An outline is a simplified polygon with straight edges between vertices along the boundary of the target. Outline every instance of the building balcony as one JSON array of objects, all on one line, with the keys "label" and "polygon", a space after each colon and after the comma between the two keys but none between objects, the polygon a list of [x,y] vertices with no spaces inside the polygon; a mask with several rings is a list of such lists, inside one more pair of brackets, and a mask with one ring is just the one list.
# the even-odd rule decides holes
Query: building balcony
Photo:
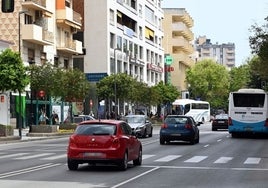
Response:
[{"label": "building balcony", "polygon": [[180,36],[181,37],[173,37],[171,41],[171,43],[170,45],[174,46],[173,47],[173,53],[178,53],[182,51],[183,51],[189,54],[193,53],[194,51],[193,45],[188,42],[190,41],[187,41],[184,37]]},{"label": "building balcony", "polygon": [[46,1],[48,0],[25,0],[21,3],[24,8],[29,10],[30,9],[34,10],[38,10],[42,12],[44,16],[49,17],[51,17],[53,13],[46,5]]},{"label": "building balcony", "polygon": [[57,44],[57,50],[67,53],[76,54],[83,54],[82,46],[82,42],[77,40],[67,39],[65,40],[67,41]]},{"label": "building balcony", "polygon": [[34,43],[42,45],[53,45],[54,41],[54,38],[53,33],[43,29],[42,27],[34,24],[24,24],[26,25],[22,25],[21,32],[21,39],[24,40]]},{"label": "building balcony", "polygon": [[173,35],[178,36],[183,36],[189,40],[190,41],[192,41],[194,39],[194,35],[192,31],[184,24],[181,22],[177,22],[179,23],[173,23],[172,25],[172,29]]},{"label": "building balcony", "polygon": [[176,22],[181,22],[185,23],[188,27],[193,27],[193,20],[189,15],[188,13],[184,13],[186,14],[177,15],[173,15],[172,18],[173,23]]},{"label": "building balcony", "polygon": [[57,24],[61,26],[62,27],[70,26],[77,29],[81,29],[82,25],[82,18],[80,14],[74,11],[70,8],[69,7],[65,7],[65,9],[60,9],[56,11],[56,20]]}]

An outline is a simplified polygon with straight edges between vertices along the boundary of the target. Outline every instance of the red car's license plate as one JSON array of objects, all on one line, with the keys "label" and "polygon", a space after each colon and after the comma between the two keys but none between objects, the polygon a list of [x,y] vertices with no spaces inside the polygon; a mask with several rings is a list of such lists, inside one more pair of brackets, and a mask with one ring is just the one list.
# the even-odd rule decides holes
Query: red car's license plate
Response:
[{"label": "red car's license plate", "polygon": [[104,154],[102,153],[98,153],[94,152],[90,153],[92,152],[87,152],[82,155],[85,157],[104,157]]}]

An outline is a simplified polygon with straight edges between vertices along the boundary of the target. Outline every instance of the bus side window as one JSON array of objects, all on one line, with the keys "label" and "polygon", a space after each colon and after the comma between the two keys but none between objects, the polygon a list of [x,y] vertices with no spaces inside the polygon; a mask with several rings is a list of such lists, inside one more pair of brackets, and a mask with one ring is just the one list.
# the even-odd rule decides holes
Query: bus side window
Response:
[{"label": "bus side window", "polygon": [[9,13],[14,12],[14,0],[2,0],[1,9],[3,13]]}]

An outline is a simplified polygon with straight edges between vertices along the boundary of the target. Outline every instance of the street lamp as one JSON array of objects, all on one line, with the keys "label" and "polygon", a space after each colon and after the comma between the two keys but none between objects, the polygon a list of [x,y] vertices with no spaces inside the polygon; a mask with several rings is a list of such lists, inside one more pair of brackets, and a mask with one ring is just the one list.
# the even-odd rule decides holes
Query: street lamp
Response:
[{"label": "street lamp", "polygon": [[[22,104],[21,93],[19,90],[19,110],[18,121],[19,119],[18,123],[19,133],[20,138],[22,138]],[[22,11],[19,11],[18,14],[18,49],[20,57],[21,55],[21,22],[20,24],[21,20],[20,21],[21,14],[27,13],[25,12],[29,12],[25,10]]]},{"label": "street lamp", "polygon": [[[115,111],[116,109],[115,114],[115,119],[117,119],[117,115],[119,114],[119,105],[117,99],[117,91],[116,86],[117,88],[116,83],[116,78],[115,76],[114,85],[115,100]],[[122,50],[118,48],[114,48],[114,55],[115,69],[114,74],[117,74],[117,60],[116,56],[117,58],[116,51],[118,50]]]},{"label": "street lamp", "polygon": [[18,49],[20,56],[21,54],[21,18],[20,20],[21,14],[27,13],[29,11],[25,10],[21,10],[23,11],[19,11],[18,16],[18,23],[19,21],[18,26],[18,35],[19,33],[18,38]]}]

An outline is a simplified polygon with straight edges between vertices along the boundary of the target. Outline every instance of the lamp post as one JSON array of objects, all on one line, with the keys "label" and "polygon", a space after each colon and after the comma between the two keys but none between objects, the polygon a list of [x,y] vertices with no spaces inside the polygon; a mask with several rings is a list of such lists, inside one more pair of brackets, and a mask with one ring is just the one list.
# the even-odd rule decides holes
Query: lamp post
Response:
[{"label": "lamp post", "polygon": [[[19,133],[19,137],[22,138],[22,106],[21,91],[19,91],[19,110],[18,121],[19,119],[18,123]],[[25,10],[22,11],[19,11],[18,14],[18,49],[20,57],[21,55],[21,22],[20,24],[21,20],[20,21],[21,14],[27,13],[25,12],[29,12]]]},{"label": "lamp post", "polygon": [[[116,78],[115,76],[114,85],[115,100],[115,119],[117,119],[117,115],[119,114],[119,108],[117,96],[117,90],[116,86],[117,88],[116,82]],[[117,48],[114,48],[114,55],[115,69],[114,74],[117,74],[117,60],[116,56],[117,58],[116,51],[121,49]]]}]

